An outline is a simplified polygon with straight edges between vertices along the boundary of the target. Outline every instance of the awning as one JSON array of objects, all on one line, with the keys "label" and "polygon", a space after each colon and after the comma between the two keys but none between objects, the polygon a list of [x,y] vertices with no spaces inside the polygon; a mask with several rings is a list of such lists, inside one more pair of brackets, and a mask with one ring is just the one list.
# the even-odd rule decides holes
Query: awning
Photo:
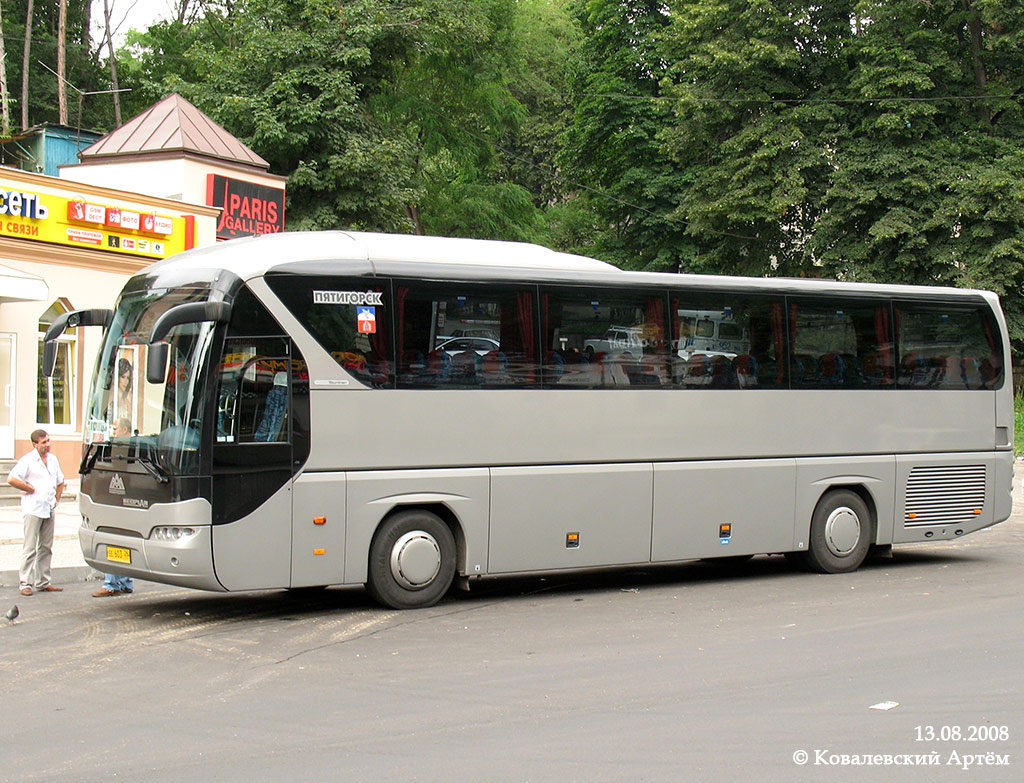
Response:
[{"label": "awning", "polygon": [[42,278],[11,267],[0,265],[0,302],[7,301],[46,301],[49,297],[48,286]]}]

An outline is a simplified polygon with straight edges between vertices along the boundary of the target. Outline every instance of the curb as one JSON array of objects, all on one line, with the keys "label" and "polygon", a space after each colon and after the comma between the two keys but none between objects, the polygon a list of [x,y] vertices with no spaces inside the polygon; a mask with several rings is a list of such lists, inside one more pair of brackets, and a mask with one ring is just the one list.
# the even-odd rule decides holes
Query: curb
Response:
[{"label": "curb", "polygon": [[[53,583],[59,586],[65,584],[91,581],[104,579],[102,574],[86,564],[79,566],[55,567],[51,569],[51,578]],[[15,570],[0,571],[0,587],[6,587],[17,588],[20,583],[19,571]]]}]

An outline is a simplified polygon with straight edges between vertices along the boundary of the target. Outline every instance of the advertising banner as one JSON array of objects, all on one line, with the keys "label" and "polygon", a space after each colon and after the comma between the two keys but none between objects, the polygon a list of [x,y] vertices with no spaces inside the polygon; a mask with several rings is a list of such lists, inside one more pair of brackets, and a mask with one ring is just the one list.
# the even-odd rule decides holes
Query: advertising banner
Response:
[{"label": "advertising banner", "polygon": [[280,232],[284,231],[285,190],[211,173],[207,177],[207,205],[223,208],[216,230],[217,239],[228,239]]},{"label": "advertising banner", "polygon": [[195,246],[195,221],[193,216],[178,217],[126,207],[99,199],[70,197],[24,190],[0,179],[0,235],[29,240],[69,246],[82,246],[114,252],[159,259]]}]

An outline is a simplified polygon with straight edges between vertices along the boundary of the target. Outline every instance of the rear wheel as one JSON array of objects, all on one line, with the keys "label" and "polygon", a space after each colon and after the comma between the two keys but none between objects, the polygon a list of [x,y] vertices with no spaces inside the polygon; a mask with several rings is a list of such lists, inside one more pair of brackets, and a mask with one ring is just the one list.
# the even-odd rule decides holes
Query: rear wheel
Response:
[{"label": "rear wheel", "polygon": [[812,517],[808,547],[804,555],[805,562],[811,569],[823,573],[843,573],[855,570],[863,563],[874,540],[875,524],[868,507],[860,496],[849,490],[835,490],[826,494],[819,502]]},{"label": "rear wheel", "polygon": [[379,602],[396,609],[419,608],[433,605],[446,593],[454,577],[456,557],[456,546],[453,534],[446,524],[433,513],[420,510],[411,510],[398,513],[384,522],[371,542],[367,588]]}]

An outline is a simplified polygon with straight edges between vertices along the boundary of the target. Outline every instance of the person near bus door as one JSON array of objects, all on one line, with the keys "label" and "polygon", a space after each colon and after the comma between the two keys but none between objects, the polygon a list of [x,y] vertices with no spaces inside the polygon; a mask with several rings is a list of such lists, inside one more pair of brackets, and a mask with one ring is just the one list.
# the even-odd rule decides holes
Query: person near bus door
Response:
[{"label": "person near bus door", "polygon": [[[133,578],[121,576],[110,573],[105,573],[103,587],[91,593],[93,597],[111,597],[123,594],[131,594],[133,590]],[[123,416],[116,421],[113,434],[114,438],[126,438],[132,436],[131,421],[127,416]]]},{"label": "person near bus door", "polygon": [[64,489],[64,477],[56,456],[50,453],[50,438],[45,430],[39,429],[31,432],[32,450],[20,458],[8,476],[8,483],[21,492],[21,505],[24,521],[24,545],[19,577],[21,595],[32,596],[33,590],[43,592],[58,592],[64,589],[51,584],[51,563],[55,524],[54,514]]}]

